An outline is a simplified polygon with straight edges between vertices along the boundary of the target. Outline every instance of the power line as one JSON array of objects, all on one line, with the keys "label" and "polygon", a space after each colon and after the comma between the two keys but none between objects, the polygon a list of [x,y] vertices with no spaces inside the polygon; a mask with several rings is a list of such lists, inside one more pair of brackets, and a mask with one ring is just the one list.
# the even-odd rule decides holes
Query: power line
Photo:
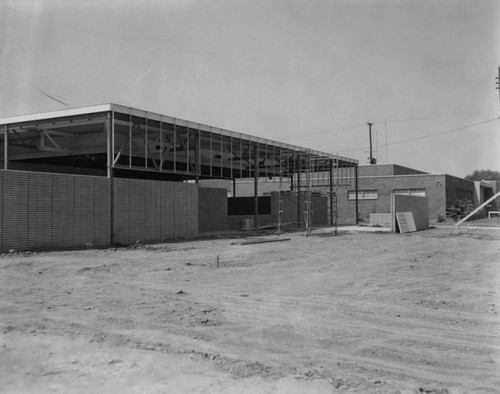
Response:
[{"label": "power line", "polygon": [[[415,121],[430,120],[452,119],[463,118],[471,118],[480,116],[481,114],[490,113],[495,113],[499,112],[495,109],[486,109],[476,112],[470,111],[456,112],[464,115],[458,115],[438,116],[434,116],[414,118],[399,119],[374,121],[373,123],[379,124],[388,123],[398,123]],[[466,115],[464,114],[469,113]]]},{"label": "power line", "polygon": [[[474,109],[458,111],[441,116],[438,114],[425,117],[394,119],[389,119],[381,121],[373,121],[372,124],[385,124],[429,120],[439,120],[463,118],[476,118],[479,116],[484,115],[488,112],[492,112],[497,113],[497,110],[492,107],[483,107],[483,109]],[[304,138],[323,134],[334,133],[351,130],[359,128],[363,128],[367,125],[363,123],[344,127],[337,129],[331,129],[315,132],[309,132],[294,136],[294,139]],[[452,114],[463,114],[459,116]]]},{"label": "power line", "polygon": [[[489,123],[496,120],[500,119],[499,117],[487,120],[473,124],[467,125],[460,127],[431,134],[426,135],[398,141],[387,143],[386,146],[390,146],[420,140],[437,136],[451,133],[455,132],[483,124]],[[348,152],[361,150],[367,147],[363,147],[361,148],[357,148],[346,150],[338,151],[343,153]]]}]

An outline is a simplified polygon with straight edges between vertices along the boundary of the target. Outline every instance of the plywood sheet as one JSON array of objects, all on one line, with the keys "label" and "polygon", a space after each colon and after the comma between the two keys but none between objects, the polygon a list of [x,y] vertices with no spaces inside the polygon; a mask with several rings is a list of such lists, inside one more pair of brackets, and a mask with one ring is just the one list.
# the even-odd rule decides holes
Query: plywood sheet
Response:
[{"label": "plywood sheet", "polygon": [[412,212],[396,212],[396,216],[398,223],[399,228],[401,233],[413,232],[417,231],[417,230]]}]

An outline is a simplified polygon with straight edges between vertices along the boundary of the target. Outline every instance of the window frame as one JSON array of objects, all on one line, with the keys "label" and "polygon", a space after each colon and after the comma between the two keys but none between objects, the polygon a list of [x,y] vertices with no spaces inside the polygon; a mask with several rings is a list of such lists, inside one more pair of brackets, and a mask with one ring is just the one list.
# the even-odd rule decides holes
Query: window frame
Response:
[{"label": "window frame", "polygon": [[427,197],[426,190],[425,188],[409,188],[407,189],[393,189],[393,194],[398,195],[403,195],[419,197]]},{"label": "window frame", "polygon": [[[376,189],[367,189],[365,190],[358,190],[358,200],[377,200],[378,198],[378,190]],[[348,200],[353,202],[356,198],[356,191],[354,190],[349,190],[348,193]]]}]

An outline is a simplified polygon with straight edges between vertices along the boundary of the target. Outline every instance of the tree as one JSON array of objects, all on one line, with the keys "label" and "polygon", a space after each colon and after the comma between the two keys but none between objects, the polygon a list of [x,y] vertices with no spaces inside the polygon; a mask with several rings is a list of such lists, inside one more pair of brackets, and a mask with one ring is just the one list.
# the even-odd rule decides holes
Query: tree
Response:
[{"label": "tree", "polygon": [[500,172],[498,171],[491,170],[487,169],[489,170],[476,170],[470,174],[466,175],[465,179],[473,181],[488,180],[493,180],[500,181]]}]

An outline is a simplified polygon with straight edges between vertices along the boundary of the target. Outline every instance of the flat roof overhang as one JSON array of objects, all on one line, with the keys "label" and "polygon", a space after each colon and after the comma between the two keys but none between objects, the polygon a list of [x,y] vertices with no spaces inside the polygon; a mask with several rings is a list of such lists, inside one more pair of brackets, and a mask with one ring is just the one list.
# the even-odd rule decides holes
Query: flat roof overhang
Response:
[{"label": "flat roof overhang", "polygon": [[142,173],[141,177],[160,175],[165,179],[183,180],[196,179],[234,179],[239,178],[289,176],[298,173],[353,168],[359,164],[357,160],[194,122],[116,104],[104,104],[93,106],[5,118],[0,120],[1,143],[0,158],[0,168],[30,168],[34,171],[44,168],[59,168],[84,170],[93,169],[109,175],[112,169],[120,173]]}]

